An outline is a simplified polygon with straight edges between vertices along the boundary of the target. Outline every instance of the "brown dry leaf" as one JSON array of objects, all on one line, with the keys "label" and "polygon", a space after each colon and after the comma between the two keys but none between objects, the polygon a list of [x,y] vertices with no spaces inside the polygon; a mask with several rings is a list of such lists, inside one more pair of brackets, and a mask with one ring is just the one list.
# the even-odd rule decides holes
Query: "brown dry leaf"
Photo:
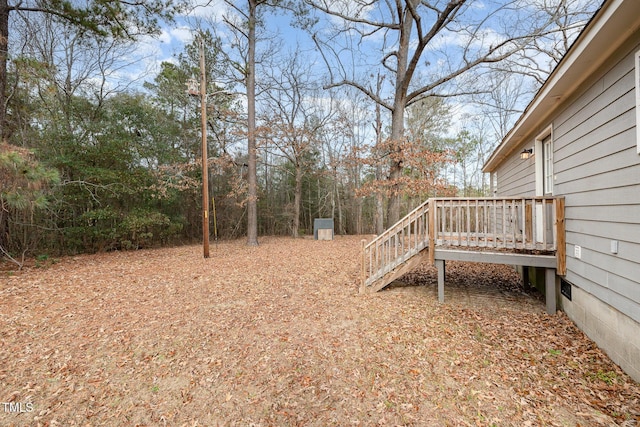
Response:
[{"label": "brown dry leaf", "polygon": [[511,267],[456,263],[447,264],[446,304],[438,304],[435,269],[424,265],[386,291],[371,295],[358,295],[360,237],[339,237],[330,242],[305,239],[263,238],[259,247],[247,247],[244,241],[223,242],[211,247],[211,259],[202,259],[200,246],[68,257],[48,268],[0,273],[0,402],[31,403],[34,410],[21,413],[0,412],[0,425],[198,426],[453,425],[637,425],[640,418],[640,387],[621,371],[563,315],[548,316],[539,295],[522,289]]}]

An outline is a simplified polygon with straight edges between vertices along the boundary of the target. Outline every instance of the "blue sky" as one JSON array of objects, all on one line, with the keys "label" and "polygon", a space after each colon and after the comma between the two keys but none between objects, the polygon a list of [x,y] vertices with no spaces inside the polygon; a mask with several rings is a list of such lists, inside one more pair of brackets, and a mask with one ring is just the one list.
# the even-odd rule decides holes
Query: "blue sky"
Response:
[{"label": "blue sky", "polygon": [[[225,24],[221,22],[222,14],[229,11],[223,0],[196,0],[208,5],[195,8],[189,16],[178,17],[175,24],[164,27],[159,37],[145,39],[135,50],[134,66],[127,70],[132,78],[145,74],[140,82],[152,80],[159,69],[161,61],[173,61],[176,54],[182,52],[184,46],[192,40],[193,34],[192,28],[196,28],[200,22],[206,25],[214,24],[222,36],[228,30]],[[418,68],[423,78],[427,80],[434,77],[428,74],[440,71],[470,40],[454,33],[445,31],[431,43],[423,59],[423,64]],[[267,30],[278,32],[283,44],[283,54],[294,49],[297,44],[310,51],[305,54],[309,61],[317,61],[318,69],[326,75],[326,69],[315,49],[309,35],[298,29],[293,29],[289,24],[290,18],[282,15],[272,15],[267,17]],[[394,46],[380,47],[381,36],[377,35],[358,45],[354,66],[362,66],[366,62],[379,65],[381,48],[387,50]],[[499,22],[495,20],[482,31],[481,36],[484,44],[497,43],[502,37],[498,29]],[[504,0],[475,0],[470,3],[471,7],[467,19],[484,12],[489,3],[501,2]],[[473,109],[465,102],[458,102],[452,99],[457,114],[472,113]],[[578,5],[599,0],[569,0]],[[339,23],[335,18],[330,18],[325,21],[325,25]],[[366,12],[370,14],[385,12],[370,8]],[[514,21],[523,12],[515,10],[513,17]],[[360,73],[371,73],[371,71],[361,68]],[[480,37],[473,43],[480,44]],[[530,4],[541,0],[529,0]],[[428,58],[431,65],[425,64]],[[353,4],[347,0],[345,4]]]},{"label": "blue sky", "polygon": [[[226,25],[221,22],[223,13],[231,13],[223,0],[193,0],[194,4],[199,3],[206,5],[194,7],[189,16],[180,16],[172,26],[164,25],[162,32],[158,38],[146,38],[136,49],[140,69],[156,66],[163,61],[170,60],[177,53],[181,52],[185,44],[192,40],[192,28],[196,28],[200,21],[205,26],[213,23],[222,35],[227,31]],[[296,43],[302,44],[304,48],[311,49],[313,45],[308,34],[300,30],[292,28],[289,24],[290,18],[280,15],[269,15],[267,19],[267,31],[277,30],[280,34],[286,48],[293,49]],[[466,42],[460,35],[445,31],[436,38],[430,45],[427,55],[441,58]],[[497,29],[498,23],[495,21],[496,31],[489,27],[485,28],[482,33],[485,45],[498,42],[502,37]],[[379,32],[377,36],[369,37],[365,43],[357,46],[361,50],[372,48],[377,48],[379,52],[380,46],[375,45],[382,40]],[[466,13],[467,19],[473,16],[473,11],[482,12],[487,6],[485,1],[495,2],[495,0],[474,0],[471,4],[471,15]],[[366,12],[373,16],[377,13],[385,13],[383,8],[375,8],[369,7]],[[326,22],[334,24],[338,22],[336,18],[329,18]],[[582,3],[595,0],[569,0],[578,3]],[[336,0],[336,3],[352,4],[353,2]],[[379,53],[371,58],[377,62],[379,58]],[[514,20],[519,15],[518,11],[514,11]],[[529,0],[533,2],[542,0]]]},{"label": "blue sky", "polygon": [[[178,16],[172,25],[163,24],[161,35],[153,37],[145,37],[138,45],[133,53],[138,59],[129,71],[132,77],[152,70],[150,78],[160,69],[160,64],[164,61],[174,62],[176,55],[182,52],[186,44],[191,43],[196,28],[200,25],[206,28],[213,23],[220,34],[224,36],[228,29],[222,21],[222,17],[224,13],[228,14],[232,13],[222,0],[195,0],[208,6],[196,6],[187,16]],[[296,42],[303,44],[308,48],[312,48],[312,42],[308,35],[299,30],[293,29],[290,25],[290,18],[281,14],[276,15],[270,14],[267,19],[267,25],[270,31],[277,31],[284,42],[285,49],[289,46],[295,46]]]}]

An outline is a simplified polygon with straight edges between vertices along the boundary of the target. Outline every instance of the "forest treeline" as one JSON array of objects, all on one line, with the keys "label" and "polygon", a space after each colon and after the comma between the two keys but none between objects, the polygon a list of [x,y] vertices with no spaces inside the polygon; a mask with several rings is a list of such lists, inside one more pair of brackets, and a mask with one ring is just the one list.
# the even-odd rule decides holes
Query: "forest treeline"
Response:
[{"label": "forest treeline", "polygon": [[[476,106],[478,114],[465,112],[433,88],[407,83],[410,99],[403,104],[401,138],[385,99],[393,99],[392,74],[399,72],[383,58],[383,68],[394,68],[387,74],[378,72],[365,75],[366,84],[336,84],[327,54],[327,42],[314,38],[319,56],[295,46],[286,46],[259,20],[256,124],[257,196],[250,196],[247,184],[249,171],[245,44],[240,36],[243,26],[235,21],[223,20],[232,31],[223,33],[199,20],[193,27],[195,36],[171,61],[162,62],[154,71],[130,76],[129,71],[141,57],[139,39],[101,28],[102,20],[91,21],[90,11],[63,19],[57,13],[37,13],[15,7],[11,10],[3,90],[5,103],[0,156],[0,246],[3,256],[19,263],[26,256],[53,255],[141,248],[201,240],[202,234],[201,99],[188,91],[197,92],[197,78],[200,74],[198,48],[201,38],[206,46],[208,170],[211,238],[237,238],[247,234],[247,205],[257,203],[259,235],[311,235],[315,218],[333,218],[337,234],[374,233],[430,196],[486,195],[488,180],[480,171],[483,160],[523,108],[522,101],[538,87],[545,70],[531,68],[499,67],[481,70],[483,90],[460,90],[458,95]],[[589,13],[572,14],[565,10],[565,31]],[[565,51],[570,34],[561,32],[553,47]],[[272,2],[290,13],[296,2]],[[144,17],[154,33],[159,28],[152,15]],[[493,46],[484,61],[491,64],[497,51]],[[255,6],[276,7],[269,2],[248,1]],[[559,59],[547,51],[548,67]],[[310,1],[304,3],[325,14],[321,6]],[[155,13],[160,13],[162,2],[154,1]],[[565,0],[560,3],[575,7],[575,1]]]}]

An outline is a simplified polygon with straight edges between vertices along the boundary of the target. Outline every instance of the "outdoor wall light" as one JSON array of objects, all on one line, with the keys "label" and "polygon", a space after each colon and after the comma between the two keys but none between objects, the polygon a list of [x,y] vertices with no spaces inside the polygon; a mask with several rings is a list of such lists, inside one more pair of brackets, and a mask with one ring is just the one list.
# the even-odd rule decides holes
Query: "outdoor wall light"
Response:
[{"label": "outdoor wall light", "polygon": [[533,150],[533,148],[528,148],[530,149],[524,149],[520,154],[521,159],[524,160],[525,160],[532,156]]}]

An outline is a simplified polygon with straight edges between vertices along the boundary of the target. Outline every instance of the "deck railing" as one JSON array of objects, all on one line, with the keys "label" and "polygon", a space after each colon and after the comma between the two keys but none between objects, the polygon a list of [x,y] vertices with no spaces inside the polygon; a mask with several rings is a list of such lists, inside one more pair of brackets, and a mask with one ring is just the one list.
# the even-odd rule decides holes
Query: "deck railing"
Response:
[{"label": "deck railing", "polygon": [[431,199],[435,227],[433,231],[436,246],[470,247],[554,252],[557,248],[558,237],[556,221],[559,199],[552,197],[536,197],[534,198],[461,198],[447,199],[441,198]]},{"label": "deck railing", "polygon": [[428,215],[429,199],[412,211],[399,221],[366,245],[363,244],[362,257],[362,283],[366,286],[379,279],[426,248],[429,242]]},{"label": "deck railing", "polygon": [[[426,201],[384,232],[367,244],[363,244],[362,257],[362,285],[365,287],[382,278],[428,247],[430,259],[434,260],[435,248],[456,248],[504,251],[529,251],[549,254],[558,251],[564,263],[564,199],[553,197],[530,197],[528,198],[433,198]],[[564,267],[559,263],[560,275]]]}]

